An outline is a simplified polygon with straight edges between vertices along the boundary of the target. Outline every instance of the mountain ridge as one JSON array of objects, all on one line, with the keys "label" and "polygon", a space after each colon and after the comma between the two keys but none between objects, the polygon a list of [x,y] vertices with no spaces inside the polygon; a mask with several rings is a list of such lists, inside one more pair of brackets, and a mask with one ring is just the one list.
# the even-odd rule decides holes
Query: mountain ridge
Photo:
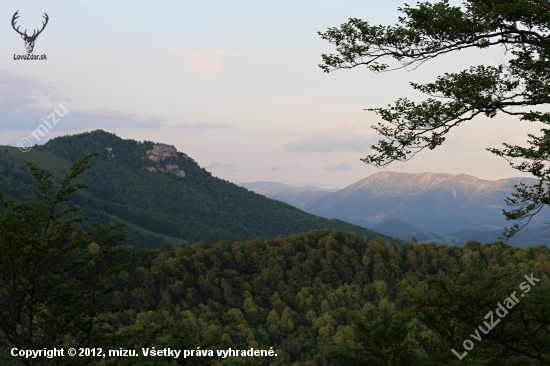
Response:
[{"label": "mountain ridge", "polygon": [[[391,219],[397,219],[431,236],[444,235],[481,226],[506,227],[511,225],[502,214],[503,209],[512,209],[506,206],[505,199],[514,191],[513,186],[521,182],[532,184],[539,180],[526,177],[515,177],[492,180],[481,179],[464,173],[458,174],[424,172],[420,173],[407,173],[383,171],[371,175],[349,185],[338,191],[313,194],[285,192],[286,193],[265,192],[266,196],[283,201],[301,208],[305,211],[329,218],[338,218],[361,226],[375,229],[378,224]],[[550,211],[546,209],[533,220],[532,226],[543,225],[543,221],[550,221]],[[394,237],[403,235],[396,232]]]},{"label": "mountain ridge", "polygon": [[[409,189],[409,191],[405,191],[408,195],[420,193],[429,189],[433,189],[440,185],[453,183],[455,184],[459,183],[471,185],[474,183],[477,192],[486,189],[508,186],[508,181],[523,181],[536,182],[537,180],[533,178],[521,177],[513,177],[495,180],[486,180],[462,173],[458,174],[438,173],[425,172],[421,173],[407,173],[399,172],[386,171],[376,173],[349,185],[340,190],[342,194],[349,191],[355,191],[367,187],[371,189],[375,195],[387,195],[386,192],[391,191],[393,196],[397,196],[404,193],[403,189]],[[394,183],[401,183],[397,185]]]},{"label": "mountain ridge", "polygon": [[[23,171],[22,158],[33,158],[48,163],[52,155],[66,160],[65,166],[88,153],[95,152],[100,153],[93,161],[92,167],[81,176],[81,181],[89,186],[90,190],[72,197],[92,215],[110,215],[156,233],[189,241],[247,240],[257,236],[269,238],[313,230],[335,229],[345,231],[354,231],[358,236],[383,237],[391,241],[397,240],[338,219],[330,220],[300,210],[290,205],[258,195],[225,180],[215,177],[182,152],[178,152],[173,146],[146,141],[125,140],[111,133],[100,130],[55,138],[41,146],[33,148],[31,155],[26,155],[15,148],[5,149],[13,159],[16,155]],[[16,195],[23,193],[9,186],[18,184],[19,180],[11,178],[10,172],[10,178],[2,182]],[[25,176],[25,183],[33,183],[30,174],[21,172],[13,172]],[[53,166],[54,170],[61,171],[59,166]]]}]

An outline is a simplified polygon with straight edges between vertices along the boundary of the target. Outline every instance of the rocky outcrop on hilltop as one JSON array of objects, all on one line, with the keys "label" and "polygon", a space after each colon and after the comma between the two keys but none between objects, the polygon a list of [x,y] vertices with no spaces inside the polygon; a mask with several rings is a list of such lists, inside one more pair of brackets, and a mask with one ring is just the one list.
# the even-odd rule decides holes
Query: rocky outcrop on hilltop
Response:
[{"label": "rocky outcrop on hilltop", "polygon": [[146,155],[145,158],[155,163],[155,164],[145,169],[151,172],[164,172],[171,173],[181,178],[185,178],[185,171],[177,165],[177,161],[188,160],[192,160],[189,156],[179,151],[173,146],[161,144],[155,144],[151,150],[146,151]]},{"label": "rocky outcrop on hilltop", "polygon": [[153,145],[153,149],[147,151],[146,153],[149,160],[156,162],[161,162],[168,157],[172,157],[177,158],[177,149],[173,146],[158,144]]}]

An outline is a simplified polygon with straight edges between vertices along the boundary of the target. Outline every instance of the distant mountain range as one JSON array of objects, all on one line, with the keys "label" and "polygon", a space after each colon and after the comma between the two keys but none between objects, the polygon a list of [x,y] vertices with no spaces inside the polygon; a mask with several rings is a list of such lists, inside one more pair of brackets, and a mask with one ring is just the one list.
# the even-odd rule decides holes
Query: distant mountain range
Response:
[{"label": "distant mountain range", "polygon": [[329,189],[325,189],[315,186],[309,185],[311,186],[298,187],[282,183],[269,181],[259,181],[251,183],[241,183],[237,185],[248,189],[253,192],[266,195],[270,194],[303,193],[324,192],[334,192],[340,190],[337,188]]},{"label": "distant mountain range", "polygon": [[328,189],[323,189],[319,187],[310,185],[309,186],[299,187],[277,182],[269,181],[256,181],[258,182],[246,183],[239,183],[238,185],[258,194],[287,203],[296,207],[301,208],[305,206],[310,201],[314,199],[339,190],[338,188]]},{"label": "distant mountain range", "polygon": [[[538,180],[530,178],[513,178],[490,181],[463,174],[425,173],[412,174],[384,171],[372,175],[335,192],[319,191],[312,192],[272,191],[264,189],[263,195],[291,204],[308,212],[328,218],[336,218],[390,235],[408,240],[414,234],[418,241],[433,241],[450,244],[463,244],[466,240],[495,241],[501,236],[503,228],[512,225],[503,216],[502,209],[507,209],[504,199],[514,191],[513,186],[518,183],[534,184]],[[546,222],[550,221],[550,210],[545,209],[535,217],[528,228],[523,229],[510,243],[518,244],[519,238],[526,246],[539,243],[548,244],[550,239],[543,237],[549,232],[540,227]],[[252,183],[246,185],[251,189],[258,188]]]}]

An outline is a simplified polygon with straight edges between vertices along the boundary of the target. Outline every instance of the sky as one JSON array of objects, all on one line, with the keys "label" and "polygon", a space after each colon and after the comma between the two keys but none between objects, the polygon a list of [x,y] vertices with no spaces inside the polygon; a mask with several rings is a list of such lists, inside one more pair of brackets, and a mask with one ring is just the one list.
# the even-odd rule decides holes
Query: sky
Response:
[{"label": "sky", "polygon": [[[401,70],[377,74],[362,68],[325,73],[319,68],[321,54],[334,52],[334,47],[316,33],[346,22],[350,18],[359,18],[374,24],[395,24],[403,1],[347,0],[321,0],[143,1],[123,2],[103,1],[48,0],[20,2],[4,2],[0,12],[0,145],[16,145],[23,137],[40,144],[54,137],[99,129],[112,132],[125,139],[146,140],[168,144],[187,154],[214,175],[232,182],[275,181],[298,186],[344,187],[381,170],[361,162],[379,138],[370,127],[381,120],[365,108],[386,107],[402,96],[419,102],[426,97],[410,88],[409,82],[426,83],[447,72],[457,72],[479,64],[496,65],[507,60],[502,49],[463,51],[433,60],[412,71]],[[384,170],[413,173],[434,172],[457,174],[463,173],[491,180],[523,175],[510,167],[506,161],[486,151],[487,147],[499,147],[502,143],[525,144],[527,133],[537,133],[538,126],[500,115],[492,119],[478,118],[453,130],[444,145],[432,151],[423,151],[407,162],[392,164]],[[24,42],[11,26],[11,19],[18,10],[20,31],[40,28],[46,12],[49,22],[36,40],[33,55],[47,55],[47,60],[14,60],[14,56],[26,54]],[[57,109],[63,115],[39,141],[30,134]]]}]

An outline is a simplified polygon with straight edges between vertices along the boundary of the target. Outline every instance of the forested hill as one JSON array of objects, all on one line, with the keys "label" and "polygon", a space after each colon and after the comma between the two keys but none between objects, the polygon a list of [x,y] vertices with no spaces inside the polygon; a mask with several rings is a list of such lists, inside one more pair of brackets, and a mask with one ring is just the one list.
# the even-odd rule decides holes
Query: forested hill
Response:
[{"label": "forested hill", "polygon": [[359,237],[377,238],[383,235],[367,229],[338,220],[330,220],[306,213],[287,204],[264,197],[224,180],[214,177],[191,158],[171,146],[145,141],[125,140],[113,134],[100,130],[52,139],[39,149],[65,159],[73,161],[91,152],[100,153],[90,170],[83,175],[84,182],[91,187],[88,195],[75,197],[79,204],[137,225],[151,231],[192,241],[206,239],[214,241],[221,240],[242,240],[259,236],[271,238],[281,235],[315,230],[332,229],[355,232]]}]

